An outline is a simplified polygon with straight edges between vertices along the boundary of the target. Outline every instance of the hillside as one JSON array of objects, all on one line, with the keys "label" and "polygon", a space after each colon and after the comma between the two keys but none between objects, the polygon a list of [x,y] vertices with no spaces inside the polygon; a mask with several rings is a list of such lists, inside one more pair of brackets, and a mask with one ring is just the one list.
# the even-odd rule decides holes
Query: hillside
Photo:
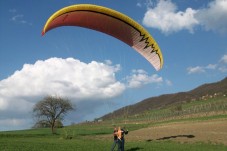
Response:
[{"label": "hillside", "polygon": [[149,110],[162,108],[163,107],[178,103],[194,101],[195,100],[203,100],[211,97],[227,95],[227,76],[226,78],[218,82],[206,84],[200,86],[190,91],[186,92],[181,92],[173,94],[167,94],[155,97],[148,98],[144,100],[133,105],[127,106],[117,110],[112,113],[104,115],[105,116],[101,117],[103,120],[110,119],[113,117],[120,117],[125,114],[125,110],[127,110],[127,114],[129,115],[133,115],[142,113]]}]

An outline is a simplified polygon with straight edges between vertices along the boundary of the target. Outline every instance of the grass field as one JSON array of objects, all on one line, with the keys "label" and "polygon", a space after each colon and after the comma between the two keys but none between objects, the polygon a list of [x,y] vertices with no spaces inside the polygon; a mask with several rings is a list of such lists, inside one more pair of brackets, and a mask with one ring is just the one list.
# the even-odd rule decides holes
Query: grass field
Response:
[{"label": "grass field", "polygon": [[[104,140],[106,141],[94,139],[91,137],[81,137],[77,136],[70,140],[61,138],[61,136],[57,135],[53,136],[49,135],[29,134],[25,135],[16,134],[16,131],[15,134],[10,134],[6,135],[0,134],[0,150],[3,151],[60,151],[109,151],[113,140]],[[126,143],[125,147],[127,151],[164,151],[162,150],[169,151],[173,151],[177,150],[182,151],[187,151],[191,150],[196,151],[226,151],[227,147],[221,144],[216,144],[214,145],[210,143],[182,143],[184,144],[171,141],[151,141],[153,142],[145,141],[131,141]]]},{"label": "grass field", "polygon": [[[52,136],[50,129],[46,128],[42,129],[33,129],[16,131],[0,132],[0,151],[109,151],[113,142],[112,133],[114,125],[126,126],[130,131],[126,139],[125,150],[128,151],[199,151],[227,151],[227,147],[226,143],[227,137],[227,132],[225,129],[225,125],[227,125],[227,119],[226,106],[222,107],[220,112],[215,109],[220,109],[219,103],[224,101],[226,104],[226,98],[221,100],[220,99],[216,100],[212,99],[205,102],[192,102],[182,105],[183,110],[195,108],[199,106],[203,113],[203,106],[207,105],[211,107],[209,110],[205,110],[205,113],[214,112],[218,114],[208,114],[200,116],[193,116],[185,118],[165,118],[165,120],[147,120],[142,117],[144,116],[137,116],[142,118],[133,122],[130,118],[130,122],[126,123],[124,120],[106,121],[98,123],[86,123],[69,126],[56,130],[56,134]],[[158,112],[153,111],[150,115],[155,115],[159,113],[164,113],[171,108],[166,108],[156,111]],[[193,139],[184,137],[184,136],[190,135],[194,137]],[[206,139],[206,137],[215,137],[212,139]],[[201,112],[197,113],[201,115]],[[152,130],[150,135],[150,129]],[[214,105],[215,111],[213,108]],[[144,122],[137,122],[142,121]]]},{"label": "grass field", "polygon": [[[84,124],[58,129],[56,135],[52,135],[50,129],[35,129],[19,131],[1,132],[0,135],[0,150],[3,151],[67,151],[109,151],[112,144],[112,138],[111,134],[113,126],[106,123],[104,124]],[[227,151],[227,145],[221,144],[210,142],[204,142],[200,141],[196,142],[178,142],[170,139],[164,140],[130,140],[126,141],[125,147],[126,151],[173,151],[177,150],[182,151]],[[218,120],[227,120],[226,116],[216,116],[203,119],[191,119],[186,122],[191,123],[195,123],[203,121]],[[141,124],[131,124],[126,126],[132,131],[128,135],[133,134],[134,130],[138,130],[148,128],[153,125]],[[176,123],[186,123],[180,120],[180,121],[172,121],[161,122],[153,126],[157,127],[165,125],[170,125]],[[104,138],[103,136],[109,136]]]}]

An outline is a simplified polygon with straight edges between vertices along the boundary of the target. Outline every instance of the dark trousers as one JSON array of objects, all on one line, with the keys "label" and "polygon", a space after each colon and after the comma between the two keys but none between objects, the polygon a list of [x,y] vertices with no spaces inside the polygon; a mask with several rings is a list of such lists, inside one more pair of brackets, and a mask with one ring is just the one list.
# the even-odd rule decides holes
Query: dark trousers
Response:
[{"label": "dark trousers", "polygon": [[120,141],[122,141],[122,150],[120,151],[124,151],[124,149],[125,139],[124,138]]},{"label": "dark trousers", "polygon": [[114,151],[114,149],[116,145],[117,143],[118,145],[118,140],[114,140],[113,145],[112,143],[111,151]]},{"label": "dark trousers", "polygon": [[119,138],[118,143],[118,151],[124,151],[124,145],[125,141],[124,138],[120,140]]},{"label": "dark trousers", "polygon": [[118,151],[122,151],[122,142],[119,138],[118,143]]}]

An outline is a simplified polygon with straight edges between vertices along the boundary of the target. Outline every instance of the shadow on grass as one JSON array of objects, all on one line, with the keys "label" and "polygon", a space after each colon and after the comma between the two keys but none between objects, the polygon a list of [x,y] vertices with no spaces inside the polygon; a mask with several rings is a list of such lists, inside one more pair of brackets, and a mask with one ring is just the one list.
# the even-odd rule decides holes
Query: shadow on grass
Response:
[{"label": "shadow on grass", "polygon": [[144,149],[139,147],[135,147],[133,148],[128,149],[125,151],[136,151]]},{"label": "shadow on grass", "polygon": [[[193,138],[196,136],[192,135],[175,135],[177,136],[172,136],[164,137],[156,139],[157,140],[168,140],[169,139],[182,137],[189,138]],[[150,142],[154,140],[150,139],[148,140],[146,141],[149,142]]]}]

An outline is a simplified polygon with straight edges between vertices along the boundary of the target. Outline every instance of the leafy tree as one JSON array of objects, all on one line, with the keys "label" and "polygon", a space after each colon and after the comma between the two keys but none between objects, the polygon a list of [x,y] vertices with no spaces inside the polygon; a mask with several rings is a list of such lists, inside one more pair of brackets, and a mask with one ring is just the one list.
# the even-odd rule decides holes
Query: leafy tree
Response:
[{"label": "leafy tree", "polygon": [[75,109],[70,100],[63,98],[59,97],[47,96],[36,104],[35,105],[33,109],[34,116],[36,117],[38,122],[42,121],[42,123],[45,122],[49,124],[51,128],[52,133],[54,134],[54,128],[56,125],[57,121],[62,121],[68,112],[73,110]]}]

